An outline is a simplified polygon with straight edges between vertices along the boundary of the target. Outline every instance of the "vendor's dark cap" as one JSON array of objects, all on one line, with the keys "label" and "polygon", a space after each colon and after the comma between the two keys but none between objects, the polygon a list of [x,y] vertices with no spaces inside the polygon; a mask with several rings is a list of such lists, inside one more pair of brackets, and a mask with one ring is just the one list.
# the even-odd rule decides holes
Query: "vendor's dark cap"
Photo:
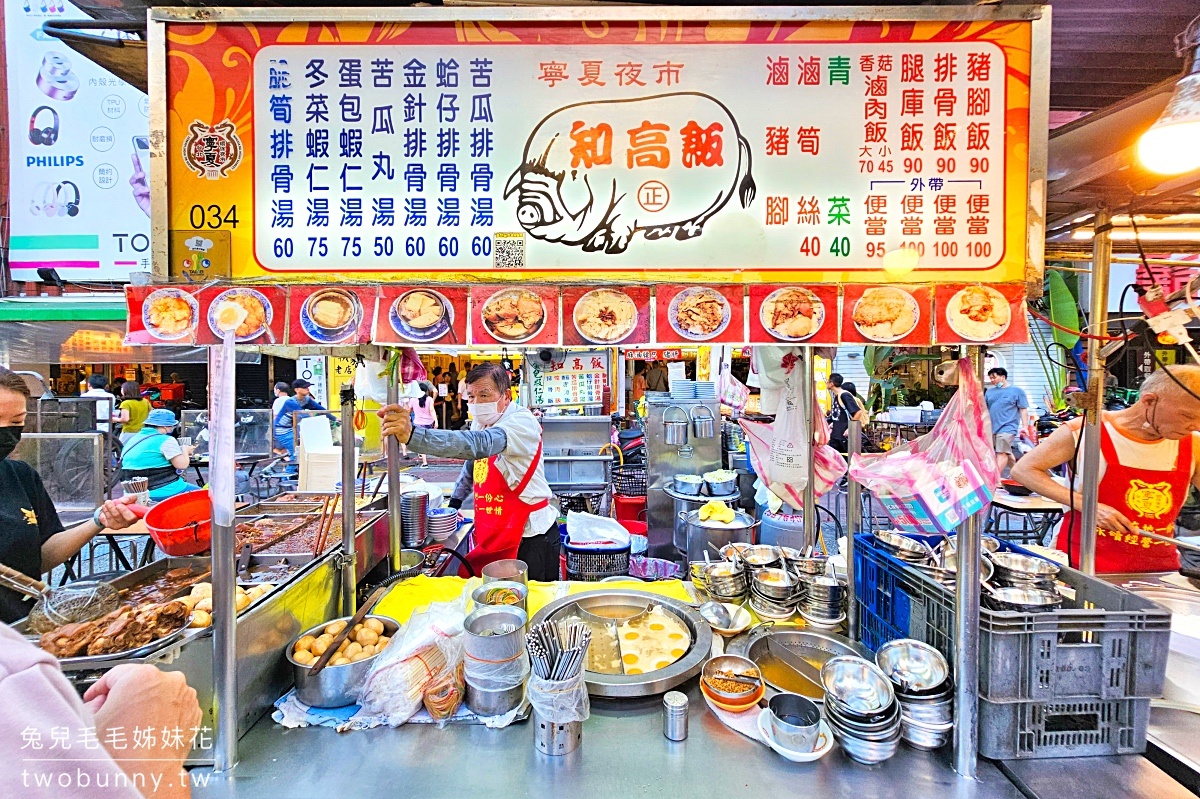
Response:
[{"label": "vendor's dark cap", "polygon": [[291,385],[293,389],[304,388],[310,388],[312,384],[308,381],[303,379],[295,379]]}]

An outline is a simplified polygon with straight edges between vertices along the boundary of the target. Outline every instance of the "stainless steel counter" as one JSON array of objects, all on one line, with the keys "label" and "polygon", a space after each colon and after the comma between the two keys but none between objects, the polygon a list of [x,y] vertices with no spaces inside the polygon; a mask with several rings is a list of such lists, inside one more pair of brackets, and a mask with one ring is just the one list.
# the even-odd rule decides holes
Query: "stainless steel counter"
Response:
[{"label": "stainless steel counter", "polygon": [[893,759],[869,768],[852,762],[837,748],[815,764],[791,764],[766,748],[726,728],[707,710],[694,681],[690,683],[689,739],[675,744],[662,736],[661,697],[641,701],[593,700],[591,718],[584,723],[582,747],[566,757],[546,757],[534,751],[532,727],[526,723],[495,731],[478,726],[450,726],[443,730],[421,724],[340,734],[325,728],[285,730],[265,717],[240,742],[241,761],[229,777],[216,778],[193,793],[196,799],[304,794],[349,788],[355,799],[394,797],[399,793],[431,799],[467,797],[569,797],[573,799],[760,797],[912,797],[1016,799],[1022,795],[992,763],[980,762],[978,783],[961,780],[952,772],[949,748],[930,754],[903,747]]}]

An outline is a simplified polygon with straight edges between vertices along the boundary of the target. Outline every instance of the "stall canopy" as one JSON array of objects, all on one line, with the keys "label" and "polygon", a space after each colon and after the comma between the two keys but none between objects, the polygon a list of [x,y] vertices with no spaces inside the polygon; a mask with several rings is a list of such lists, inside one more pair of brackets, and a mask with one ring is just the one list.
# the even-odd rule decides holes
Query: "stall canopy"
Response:
[{"label": "stall canopy", "polygon": [[[56,363],[190,363],[207,361],[207,350],[199,347],[184,346],[134,347],[124,345],[127,311],[123,294],[78,298],[0,298],[0,362],[25,364]],[[259,354],[246,352],[238,355],[240,362],[258,362]]]}]

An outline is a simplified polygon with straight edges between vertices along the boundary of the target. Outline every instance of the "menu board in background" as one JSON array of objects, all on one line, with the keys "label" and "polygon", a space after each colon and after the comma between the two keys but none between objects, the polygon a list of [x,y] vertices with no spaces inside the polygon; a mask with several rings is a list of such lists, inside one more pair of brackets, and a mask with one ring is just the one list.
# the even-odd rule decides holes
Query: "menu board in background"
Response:
[{"label": "menu board in background", "polygon": [[[149,102],[146,94],[81,55],[76,49],[42,32],[46,21],[90,20],[90,16],[64,1],[3,0],[7,82],[10,228],[8,232],[9,262],[13,280],[38,280],[37,268],[53,268],[66,281],[128,281],[131,271],[150,271],[149,168]],[[143,178],[130,184],[139,170]]]},{"label": "menu board in background", "polygon": [[477,345],[555,345],[560,342],[559,327],[559,291],[555,286],[509,285],[472,286],[470,290],[471,304],[471,343]]},{"label": "menu board in background", "polygon": [[658,285],[656,289],[655,306],[656,343],[742,343],[746,340],[743,287],[739,285],[706,286]]},{"label": "menu board in background", "polygon": [[929,346],[932,342],[933,303],[931,286],[892,285],[878,286],[847,285],[843,288],[841,339],[843,343],[888,344],[903,346]]},{"label": "menu board in background", "polygon": [[751,285],[749,289],[749,343],[791,343],[807,345],[838,343],[840,315],[838,286],[821,285],[801,286],[797,285]]},{"label": "menu board in background", "polygon": [[555,353],[556,359],[547,363],[535,357],[527,360],[529,366],[532,404],[536,407],[563,405],[600,404],[604,401],[604,391],[607,384],[608,366],[608,353],[603,351],[584,351],[580,352]]},{"label": "menu board in background", "polygon": [[383,285],[379,291],[379,297],[374,314],[372,341],[378,344],[434,344],[461,345],[467,343],[468,315],[468,292],[466,288],[444,287],[426,287]]},{"label": "menu board in background", "polygon": [[640,345],[650,342],[651,320],[650,291],[648,287],[636,286],[587,287],[576,286],[562,288],[563,342],[565,346],[612,345]]},{"label": "menu board in background", "polygon": [[200,318],[200,306],[196,296],[199,287],[189,286],[137,286],[127,285],[125,289],[127,309],[127,332],[125,338],[125,345],[156,344],[191,345],[196,343],[198,325]]},{"label": "menu board in background", "polygon": [[935,325],[935,341],[939,344],[979,344],[1024,343],[1030,341],[1025,303],[1026,294],[1024,285],[949,284],[935,286],[935,302],[937,317]]},{"label": "menu board in background", "polygon": [[372,320],[375,309],[378,288],[374,286],[309,286],[291,287],[287,344],[352,345],[370,342]]},{"label": "menu board in background", "polygon": [[221,342],[223,330],[241,316],[239,309],[244,310],[245,314],[235,331],[237,343],[261,345],[280,344],[285,341],[288,315],[288,301],[287,290],[279,286],[263,285],[253,286],[207,285],[196,293],[199,304],[199,321],[196,332],[196,344],[213,345]]}]

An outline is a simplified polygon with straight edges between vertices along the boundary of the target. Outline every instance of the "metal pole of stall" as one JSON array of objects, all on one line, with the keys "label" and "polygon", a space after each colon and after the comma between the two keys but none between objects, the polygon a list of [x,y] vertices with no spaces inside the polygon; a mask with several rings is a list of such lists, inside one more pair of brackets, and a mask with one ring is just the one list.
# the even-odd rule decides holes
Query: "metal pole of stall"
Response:
[{"label": "metal pole of stall", "polygon": [[1110,263],[1112,253],[1110,212],[1103,206],[1096,212],[1094,220],[1093,255],[1088,330],[1092,337],[1086,339],[1086,358],[1088,373],[1088,385],[1084,400],[1086,420],[1082,430],[1083,460],[1081,471],[1080,493],[1082,504],[1080,517],[1080,561],[1078,566],[1085,574],[1094,575],[1095,569],[1097,490],[1099,479],[1100,457],[1100,431],[1104,406],[1105,360],[1102,340],[1095,338],[1106,334]]},{"label": "metal pole of stall", "polygon": [[[402,548],[399,480],[400,468],[400,442],[393,436],[386,436],[385,441],[387,468],[387,494],[390,560],[392,571],[397,572],[402,569],[400,553]],[[398,363],[388,377],[387,400],[388,405],[395,405],[399,403],[400,387],[399,370]]]},{"label": "metal pole of stall", "polygon": [[[955,693],[953,741],[955,770],[963,778],[974,779],[976,775],[978,739],[978,682],[981,543],[984,511],[969,516],[958,529],[957,576],[955,594],[955,646],[954,657]],[[982,371],[983,358],[979,346],[967,347],[971,368],[978,374]]]},{"label": "metal pole of stall", "polygon": [[214,432],[209,445],[210,467],[209,481],[212,509],[211,540],[214,711],[216,718],[214,769],[216,773],[229,772],[237,762],[238,723],[236,638],[235,502],[234,432],[235,412],[235,350],[233,334],[227,334],[222,345],[209,347],[210,401],[210,429]]},{"label": "metal pole of stall", "polygon": [[807,423],[807,466],[808,478],[804,491],[804,505],[803,522],[806,547],[816,547],[818,538],[819,520],[815,491],[815,447],[813,433],[818,406],[815,400],[815,382],[814,351],[812,347],[806,347],[803,356],[802,390],[804,398],[802,405]]},{"label": "metal pole of stall", "polygon": [[[859,533],[862,525],[861,512],[861,486],[852,478],[847,477],[847,505],[846,516],[847,522],[846,549],[845,553],[847,581],[847,630],[850,640],[858,640],[857,595],[855,581],[856,576],[854,559],[855,547],[855,535]],[[852,458],[861,452],[862,426],[860,420],[850,419],[848,426],[848,452]]]},{"label": "metal pole of stall", "polygon": [[340,391],[342,432],[341,437],[342,454],[342,548],[341,559],[342,615],[353,615],[356,611],[356,591],[357,579],[356,570],[355,529],[356,507],[355,498],[356,476],[356,463],[353,421],[355,398],[353,384],[345,384]]}]

